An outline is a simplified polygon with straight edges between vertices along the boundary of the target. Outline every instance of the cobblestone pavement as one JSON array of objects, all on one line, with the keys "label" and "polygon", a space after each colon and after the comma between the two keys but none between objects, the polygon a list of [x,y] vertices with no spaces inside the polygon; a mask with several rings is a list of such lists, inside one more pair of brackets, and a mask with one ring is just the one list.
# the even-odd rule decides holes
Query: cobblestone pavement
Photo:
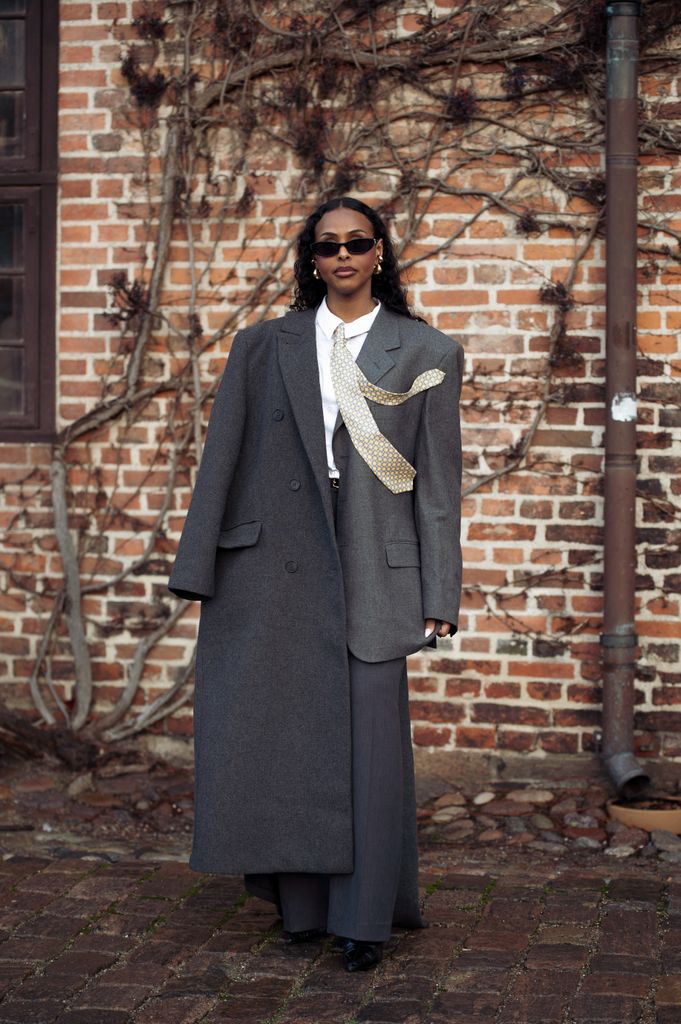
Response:
[{"label": "cobblestone pavement", "polygon": [[[382,1024],[630,1024],[681,1024],[681,877],[677,861],[662,859],[651,842],[625,857],[575,843],[579,836],[539,841],[530,820],[539,812],[530,800],[532,785],[487,787],[494,797],[475,804],[481,785],[464,794],[467,808],[496,806],[495,828],[475,820],[473,834],[454,828],[463,816],[443,817],[443,808],[462,807],[460,790],[435,779],[420,787],[421,884],[428,929],[410,932],[396,929],[376,970],[348,975],[330,941],[290,947],[281,940],[281,922],[271,904],[246,895],[240,878],[195,873],[186,866],[187,836],[169,829],[164,849],[162,822],[146,837],[113,838],[91,821],[89,840],[71,821],[65,787],[43,770],[5,775],[6,827],[21,825],[17,794],[25,794],[24,821],[36,817],[37,830],[4,833],[0,847],[0,1024],[217,1024],[222,1021],[249,1024]],[[568,779],[560,786],[553,780],[550,801],[543,786],[539,807],[574,799],[579,814],[594,808]],[[520,816],[530,822],[531,832],[497,826]],[[505,814],[511,793],[525,809],[522,815]],[[51,794],[49,800],[31,804],[31,794]],[[501,835],[480,841],[484,831]],[[594,796],[593,779],[585,788]]]}]

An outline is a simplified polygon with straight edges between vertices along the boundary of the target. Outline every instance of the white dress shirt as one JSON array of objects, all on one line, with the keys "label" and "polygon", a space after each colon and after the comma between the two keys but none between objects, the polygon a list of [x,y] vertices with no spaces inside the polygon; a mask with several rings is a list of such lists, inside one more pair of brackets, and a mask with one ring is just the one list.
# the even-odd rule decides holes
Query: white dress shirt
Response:
[{"label": "white dress shirt", "polygon": [[[339,409],[331,379],[330,360],[333,343],[333,334],[338,324],[343,323],[342,319],[331,312],[324,298],[318,308],[316,316],[316,345],[326,442],[327,457],[329,476],[339,477],[339,471],[335,465],[332,448],[333,433]],[[345,336],[348,347],[354,359],[357,359],[367,334],[379,311],[381,304],[377,302],[374,310],[345,325]]]}]

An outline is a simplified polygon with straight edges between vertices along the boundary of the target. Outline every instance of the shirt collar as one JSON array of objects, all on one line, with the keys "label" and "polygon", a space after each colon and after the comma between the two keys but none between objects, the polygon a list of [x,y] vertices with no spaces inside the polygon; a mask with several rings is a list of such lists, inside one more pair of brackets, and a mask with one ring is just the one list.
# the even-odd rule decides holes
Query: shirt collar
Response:
[{"label": "shirt collar", "polygon": [[[338,325],[343,322],[341,318],[331,312],[324,297],[317,311],[316,322],[328,340],[332,339],[333,333]],[[374,310],[345,325],[345,338],[349,339],[368,332],[374,321],[381,307],[381,302],[377,301]]]}]

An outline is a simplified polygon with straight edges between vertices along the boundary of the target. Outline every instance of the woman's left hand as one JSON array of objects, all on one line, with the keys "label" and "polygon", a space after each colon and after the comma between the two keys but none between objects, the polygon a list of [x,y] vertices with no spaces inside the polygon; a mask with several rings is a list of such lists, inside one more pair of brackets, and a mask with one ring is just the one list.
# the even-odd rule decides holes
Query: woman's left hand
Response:
[{"label": "woman's left hand", "polygon": [[[430,618],[425,620],[425,637],[429,636],[434,630],[438,620]],[[448,635],[451,628],[451,624],[447,622],[442,622],[437,632],[438,637],[445,637]]]}]

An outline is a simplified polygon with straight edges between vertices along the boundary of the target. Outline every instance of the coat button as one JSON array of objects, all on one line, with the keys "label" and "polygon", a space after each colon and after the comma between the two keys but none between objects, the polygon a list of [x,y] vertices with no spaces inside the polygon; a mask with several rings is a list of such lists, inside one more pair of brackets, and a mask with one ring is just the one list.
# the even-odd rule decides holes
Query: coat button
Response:
[{"label": "coat button", "polygon": [[289,486],[291,490],[296,491],[301,488],[301,484],[299,480],[294,478],[290,480]]},{"label": "coat button", "polygon": [[296,572],[298,568],[298,562],[291,560],[285,563],[285,567],[286,571],[292,573]]},{"label": "coat button", "polygon": [[284,412],[280,409],[275,409],[272,414],[272,418],[277,421],[281,421],[284,417]]}]

